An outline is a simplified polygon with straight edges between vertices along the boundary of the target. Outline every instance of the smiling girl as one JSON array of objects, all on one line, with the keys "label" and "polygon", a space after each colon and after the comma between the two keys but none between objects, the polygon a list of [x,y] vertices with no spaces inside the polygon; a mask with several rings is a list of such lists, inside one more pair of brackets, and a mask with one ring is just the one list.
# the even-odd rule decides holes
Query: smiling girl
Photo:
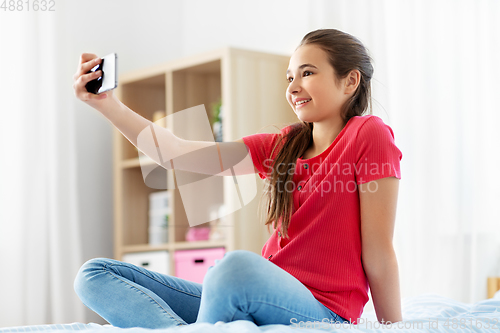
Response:
[{"label": "smiling girl", "polygon": [[[154,272],[113,259],[99,258],[90,260],[82,266],[75,280],[75,290],[83,303],[115,326],[159,328],[202,322],[212,323],[248,319],[259,325],[273,324],[296,325],[301,322],[343,322],[356,324],[362,313],[370,290],[378,320],[383,323],[402,321],[397,260],[392,243],[399,186],[401,151],[395,146],[393,130],[378,117],[371,114],[371,81],[373,69],[367,50],[357,38],[335,29],[320,29],[306,34],[290,59],[286,79],[289,83],[286,93],[287,100],[300,121],[285,127],[277,134],[254,134],[235,141],[246,148],[253,162],[251,170],[239,170],[239,174],[256,173],[266,181],[265,226],[273,225],[274,232],[264,246],[260,255],[244,250],[230,251],[208,271],[202,284]],[[76,96],[102,113],[136,146],[138,133],[152,123],[128,108],[110,92],[96,96],[85,91],[85,84],[100,74],[85,74],[100,61],[94,54],[83,54],[76,74],[74,87]],[[214,144],[206,142],[181,140],[164,128],[159,140],[171,149],[173,157]],[[222,151],[239,153],[232,143],[219,143]],[[193,161],[192,171],[207,173],[201,161]]]}]

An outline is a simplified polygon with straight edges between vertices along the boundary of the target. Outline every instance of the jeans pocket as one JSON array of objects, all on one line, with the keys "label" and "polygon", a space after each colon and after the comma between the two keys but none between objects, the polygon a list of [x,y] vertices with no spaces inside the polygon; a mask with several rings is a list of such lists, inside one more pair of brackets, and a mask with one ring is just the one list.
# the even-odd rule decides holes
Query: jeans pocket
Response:
[{"label": "jeans pocket", "polygon": [[346,319],[345,319],[331,310],[329,310],[333,318],[333,321],[337,323],[350,323],[350,321]]},{"label": "jeans pocket", "polygon": [[351,323],[350,321],[338,315],[337,316],[337,321],[341,323],[349,323],[347,324]]}]

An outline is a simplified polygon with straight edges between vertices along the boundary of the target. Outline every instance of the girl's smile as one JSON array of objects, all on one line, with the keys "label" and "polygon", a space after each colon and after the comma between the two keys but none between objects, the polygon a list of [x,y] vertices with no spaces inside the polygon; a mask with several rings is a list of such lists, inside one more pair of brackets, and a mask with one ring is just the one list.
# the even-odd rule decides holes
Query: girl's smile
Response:
[{"label": "girl's smile", "polygon": [[312,99],[297,99],[295,103],[295,105],[297,109],[300,108],[304,107],[305,105],[309,103]]}]

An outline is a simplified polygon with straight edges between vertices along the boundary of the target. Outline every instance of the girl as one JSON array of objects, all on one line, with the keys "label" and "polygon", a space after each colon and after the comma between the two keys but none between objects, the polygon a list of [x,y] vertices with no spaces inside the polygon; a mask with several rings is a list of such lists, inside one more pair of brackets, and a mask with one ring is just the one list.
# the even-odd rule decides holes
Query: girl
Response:
[{"label": "girl", "polygon": [[[202,322],[210,323],[249,320],[259,325],[282,324],[298,327],[305,322],[341,322],[356,324],[368,299],[369,287],[378,319],[381,323],[402,321],[397,260],[392,245],[402,154],[395,144],[393,130],[378,117],[371,115],[371,79],[373,74],[371,59],[362,43],[353,36],[334,29],[320,29],[306,34],[291,57],[286,75],[289,85],[286,91],[286,98],[300,121],[285,127],[277,134],[253,134],[236,141],[247,149],[253,161],[253,170],[244,170],[239,173],[257,172],[266,182],[266,226],[273,224],[274,232],[262,249],[262,256],[243,250],[232,251],[210,268],[201,284],[161,274],[119,261],[101,258],[89,260],[81,268],[75,280],[75,290],[84,304],[115,326],[159,328]],[[89,94],[84,85],[101,74],[85,74],[101,60],[92,54],[82,54],[74,85],[76,96],[102,113],[137,147],[137,135],[151,123],[125,106],[110,91],[100,95]],[[203,148],[214,143],[181,140],[164,128],[159,139],[170,147],[174,157]],[[234,143],[219,143],[225,151],[237,153]],[[190,171],[206,173],[202,163],[193,163]],[[363,116],[369,107],[370,114]]]}]

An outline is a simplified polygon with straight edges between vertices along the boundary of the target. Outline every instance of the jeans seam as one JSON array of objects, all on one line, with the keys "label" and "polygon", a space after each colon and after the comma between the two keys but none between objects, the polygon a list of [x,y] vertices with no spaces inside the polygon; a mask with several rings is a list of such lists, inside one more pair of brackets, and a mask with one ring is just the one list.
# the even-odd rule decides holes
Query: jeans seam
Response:
[{"label": "jeans seam", "polygon": [[125,283],[139,291],[156,303],[160,308],[174,320],[180,324],[183,325],[185,325],[170,314],[165,308],[163,308],[161,304],[160,304],[154,299],[143,291],[138,288],[135,286],[121,279],[113,273],[103,268],[104,271],[120,281]]},{"label": "jeans seam", "polygon": [[[304,315],[301,314],[286,308],[270,303],[263,301],[251,301],[248,303],[259,303],[269,305],[280,309],[285,310],[298,315],[311,319],[316,320],[316,318],[314,318]],[[336,321],[339,318],[335,318]],[[233,318],[234,320],[234,316],[233,314]],[[241,305],[240,306],[241,308]]]},{"label": "jeans seam", "polygon": [[136,272],[141,274],[149,278],[154,280],[168,288],[170,288],[176,291],[192,296],[200,298],[202,297],[197,295],[181,290],[166,284],[161,281],[160,281],[153,276],[148,275],[143,272],[132,267],[130,267],[126,265],[116,264],[112,264],[106,263],[105,262],[104,267],[119,266],[124,267],[135,270]]}]

